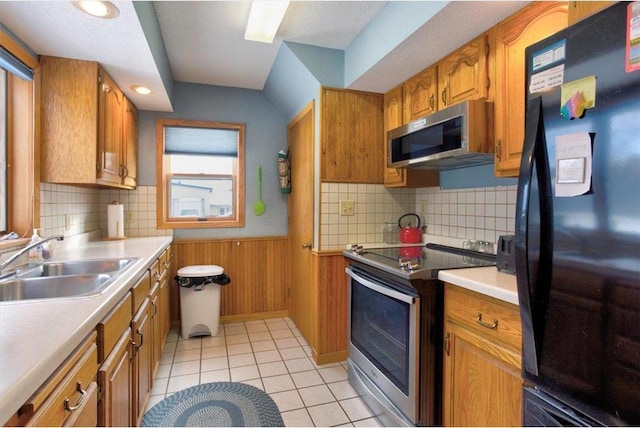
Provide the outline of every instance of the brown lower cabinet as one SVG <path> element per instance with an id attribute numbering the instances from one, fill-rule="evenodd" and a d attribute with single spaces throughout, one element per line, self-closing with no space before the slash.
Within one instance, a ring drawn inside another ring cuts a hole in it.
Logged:
<path id="1" fill-rule="evenodd" d="M 65 361 L 61 366 L 18 411 L 17 415 L 4 425 L 11 426 L 70 426 L 87 423 L 95 425 L 97 418 L 97 395 L 95 387 L 96 383 L 97 360 L 96 332 L 92 332 Z"/>
<path id="2" fill-rule="evenodd" d="M 131 410 L 134 404 L 132 394 L 132 378 L 133 374 L 132 353 L 131 329 L 127 328 L 123 333 L 108 357 L 98 371 L 98 382 L 101 388 L 102 396 L 99 403 L 98 422 L 100 426 L 132 426 L 131 419 Z"/>
<path id="3" fill-rule="evenodd" d="M 138 310 L 131 323 L 133 342 L 133 357 L 132 362 L 133 366 L 133 394 L 132 421 L 135 426 L 140 425 L 150 394 L 153 379 L 152 342 L 152 331 L 150 305 L 150 301 L 148 297 Z"/>
<path id="4" fill-rule="evenodd" d="M 443 361 L 444 365 L 443 426 L 521 426 L 522 390 L 521 367 L 521 328 L 518 308 L 514 305 L 449 284 L 445 282 L 445 320 L 444 333 L 445 341 Z"/>
<path id="5" fill-rule="evenodd" d="M 170 310 L 168 278 L 170 270 L 171 253 L 169 247 L 144 274 L 140 276 L 127 293 L 97 325 L 91 333 L 19 410 L 12 418 L 5 422 L 4 426 L 136 426 L 140 424 L 147 405 L 154 377 L 170 325 Z"/>

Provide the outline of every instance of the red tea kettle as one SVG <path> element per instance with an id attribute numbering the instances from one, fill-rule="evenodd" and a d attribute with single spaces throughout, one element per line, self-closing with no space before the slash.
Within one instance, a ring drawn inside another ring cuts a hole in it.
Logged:
<path id="1" fill-rule="evenodd" d="M 398 225 L 400 229 L 400 233 L 399 234 L 401 243 L 420 243 L 422 238 L 422 233 L 421 222 L 420 218 L 417 214 L 413 213 L 408 213 L 401 216 L 398 221 Z M 401 221 L 408 216 L 414 216 L 417 220 L 417 227 L 412 227 L 410 222 L 407 227 L 402 227 Z"/>

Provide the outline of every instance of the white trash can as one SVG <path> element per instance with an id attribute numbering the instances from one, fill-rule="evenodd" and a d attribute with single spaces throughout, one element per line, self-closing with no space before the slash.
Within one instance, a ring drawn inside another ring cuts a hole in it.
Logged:
<path id="1" fill-rule="evenodd" d="M 191 337 L 207 335 L 216 336 L 219 330 L 220 306 L 220 287 L 230 282 L 229 276 L 225 275 L 222 267 L 215 265 L 196 265 L 184 267 L 178 270 L 176 280 L 180 289 L 181 325 L 181 335 L 184 340 Z"/>

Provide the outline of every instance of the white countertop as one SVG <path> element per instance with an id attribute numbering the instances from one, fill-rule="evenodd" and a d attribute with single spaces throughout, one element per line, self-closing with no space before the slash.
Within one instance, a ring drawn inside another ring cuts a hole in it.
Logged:
<path id="1" fill-rule="evenodd" d="M 482 267 L 448 270 L 439 271 L 438 279 L 500 300 L 517 305 L 519 304 L 518 299 L 516 276 L 498 271 L 496 267 Z"/>
<path id="2" fill-rule="evenodd" d="M 96 241 L 75 245 L 63 245 L 56 249 L 54 260 L 106 258 L 141 257 L 101 294 L 95 296 L 57 299 L 5 302 L 0 302 L 0 420 L 4 424 L 31 396 L 95 327 L 98 323 L 127 292 L 133 283 L 155 260 L 171 242 L 172 237 L 151 237 L 147 238 L 132 238 L 116 241 Z"/>

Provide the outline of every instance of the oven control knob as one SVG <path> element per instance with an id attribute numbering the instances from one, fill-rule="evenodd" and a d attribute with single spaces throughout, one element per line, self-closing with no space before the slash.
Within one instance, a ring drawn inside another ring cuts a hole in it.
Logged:
<path id="1" fill-rule="evenodd" d="M 399 261 L 399 265 L 400 269 L 407 271 L 413 271 L 419 268 L 419 263 L 415 262 L 416 261 L 412 262 L 411 260 L 404 259 L 400 259 Z"/>
<path id="2" fill-rule="evenodd" d="M 352 244 L 349 250 L 356 254 L 360 255 L 364 253 L 364 248 L 362 245 Z"/>

